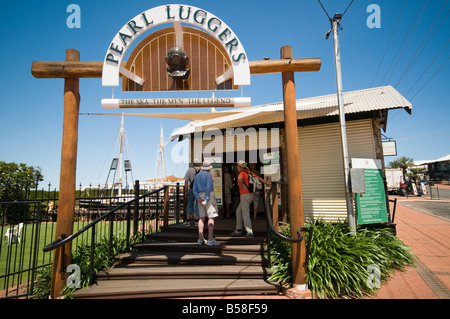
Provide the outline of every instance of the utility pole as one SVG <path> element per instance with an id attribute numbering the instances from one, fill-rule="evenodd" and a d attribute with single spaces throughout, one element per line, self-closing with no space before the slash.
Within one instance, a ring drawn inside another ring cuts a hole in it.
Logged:
<path id="1" fill-rule="evenodd" d="M 338 29 L 342 14 L 336 13 L 332 19 L 331 19 L 334 43 L 334 49 L 335 69 L 337 90 L 337 94 L 339 114 L 341 138 L 342 149 L 344 169 L 346 201 L 348 222 L 350 228 L 353 233 L 356 232 L 356 220 L 353 205 L 353 197 L 351 185 L 350 170 L 350 166 L 348 150 L 346 129 L 345 116 L 343 93 L 340 55 L 339 38 Z M 331 30 L 326 34 L 326 38 L 327 40 Z"/>

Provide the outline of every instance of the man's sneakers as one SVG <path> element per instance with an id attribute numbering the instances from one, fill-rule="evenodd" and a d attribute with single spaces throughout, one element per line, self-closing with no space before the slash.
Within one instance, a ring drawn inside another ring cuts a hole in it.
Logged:
<path id="1" fill-rule="evenodd" d="M 202 245 L 213 246 L 217 246 L 221 244 L 221 243 L 215 240 L 216 239 L 208 240 L 202 239 L 198 239 L 197 244 L 197 245 L 202 246 Z"/>
<path id="2" fill-rule="evenodd" d="M 235 237 L 242 236 L 243 236 L 243 234 L 242 230 L 237 230 L 233 231 L 230 235 Z"/>
<path id="3" fill-rule="evenodd" d="M 207 244 L 207 241 L 204 239 L 198 239 L 197 244 L 197 245 L 201 246 Z"/>
<path id="4" fill-rule="evenodd" d="M 214 239 L 210 240 L 208 240 L 206 245 L 209 246 L 216 246 L 220 245 L 220 242 L 219 242 Z"/>
<path id="5" fill-rule="evenodd" d="M 231 236 L 237 237 L 244 236 L 242 230 L 237 230 L 233 231 L 230 235 Z M 254 236 L 254 234 L 252 233 L 247 233 L 246 236 L 248 238 L 253 238 Z"/>

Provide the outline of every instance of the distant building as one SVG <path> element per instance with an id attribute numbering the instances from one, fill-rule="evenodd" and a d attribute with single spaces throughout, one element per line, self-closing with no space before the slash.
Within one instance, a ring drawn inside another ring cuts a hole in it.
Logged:
<path id="1" fill-rule="evenodd" d="M 433 160 L 414 161 L 415 166 L 423 168 L 425 174 L 430 181 L 439 182 L 446 184 L 450 183 L 450 154 L 446 155 L 446 156 Z"/>

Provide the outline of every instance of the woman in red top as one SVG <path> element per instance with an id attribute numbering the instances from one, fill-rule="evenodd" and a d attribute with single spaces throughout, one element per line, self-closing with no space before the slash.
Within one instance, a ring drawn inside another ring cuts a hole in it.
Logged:
<path id="1" fill-rule="evenodd" d="M 238 161 L 237 168 L 239 172 L 238 179 L 238 184 L 240 192 L 240 203 L 237 209 L 236 214 L 236 227 L 235 231 L 230 234 L 233 236 L 243 236 L 242 227 L 243 222 L 245 228 L 247 237 L 254 237 L 253 233 L 251 220 L 250 215 L 250 207 L 249 207 L 253 200 L 253 193 L 248 189 L 249 183 L 249 174 L 251 174 L 247 166 L 246 162 L 242 161 Z M 257 177 L 261 182 L 265 184 L 270 185 L 270 183 L 265 182 L 261 177 Z"/>

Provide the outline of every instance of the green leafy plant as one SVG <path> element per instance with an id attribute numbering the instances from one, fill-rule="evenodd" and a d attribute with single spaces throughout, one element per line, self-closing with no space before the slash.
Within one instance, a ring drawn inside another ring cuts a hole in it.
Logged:
<path id="1" fill-rule="evenodd" d="M 291 244 L 273 235 L 271 239 L 271 257 L 272 265 L 271 269 L 274 271 L 269 279 L 271 281 L 276 281 L 282 285 L 286 286 L 290 286 L 292 282 Z M 288 224 L 283 224 L 280 229 L 280 233 L 288 238 L 290 235 L 290 230 Z"/>
<path id="2" fill-rule="evenodd" d="M 394 235 L 391 229 L 375 229 L 359 228 L 354 236 L 346 223 L 340 222 L 335 224 L 320 219 L 306 223 L 307 228 L 312 226 L 313 230 L 306 275 L 309 289 L 320 298 L 360 298 L 367 294 L 376 294 L 377 287 L 371 284 L 370 278 L 374 275 L 369 271 L 373 265 L 379 269 L 380 281 L 385 280 L 388 275 L 396 269 L 402 270 L 405 266 L 413 263 L 411 253 L 401 240 Z M 272 242 L 272 260 L 274 273 L 271 278 L 283 284 L 291 284 L 290 244 L 274 238 Z M 283 232 L 289 236 L 289 227 L 283 227 Z M 306 243 L 310 234 L 306 233 L 305 239 Z"/>
<path id="3" fill-rule="evenodd" d="M 93 270 L 95 275 L 100 271 L 108 268 L 112 266 L 114 262 L 114 256 L 127 251 L 127 243 L 125 235 L 120 234 L 112 237 L 111 254 L 110 251 L 110 243 L 108 238 L 104 237 L 100 238 L 94 248 Z M 71 263 L 77 265 L 80 270 L 80 288 L 83 289 L 89 287 L 89 275 L 91 248 L 90 244 L 82 244 L 77 246 L 73 254 Z M 37 279 L 34 287 L 33 294 L 33 299 L 47 299 L 50 294 L 50 290 L 52 271 L 52 267 L 51 265 L 44 268 L 38 272 Z M 72 293 L 78 289 L 77 287 L 71 288 L 66 285 L 63 290 L 63 294 L 65 298 L 70 298 Z M 142 238 L 142 234 L 138 233 L 130 239 L 130 245 L 137 242 Z"/>
<path id="4" fill-rule="evenodd" d="M 112 241 L 111 245 L 108 238 L 102 237 L 97 243 L 94 248 L 93 270 L 95 275 L 97 275 L 99 271 L 110 268 L 114 263 L 114 257 L 119 254 L 127 251 L 127 243 L 125 235 L 112 236 Z M 87 244 L 82 244 L 77 247 L 72 258 L 72 264 L 77 264 L 80 268 L 80 288 L 84 289 L 89 287 L 89 274 L 90 262 L 91 246 Z M 63 290 L 64 298 L 70 298 L 72 293 L 78 289 L 77 287 L 71 288 L 66 285 Z M 130 239 L 130 245 L 140 240 L 142 234 L 138 233 Z"/>
<path id="5" fill-rule="evenodd" d="M 51 265 L 42 268 L 38 270 L 36 278 L 36 281 L 34 285 L 32 298 L 35 299 L 48 299 L 48 298 L 50 294 L 50 289 L 52 273 L 52 267 Z"/>

